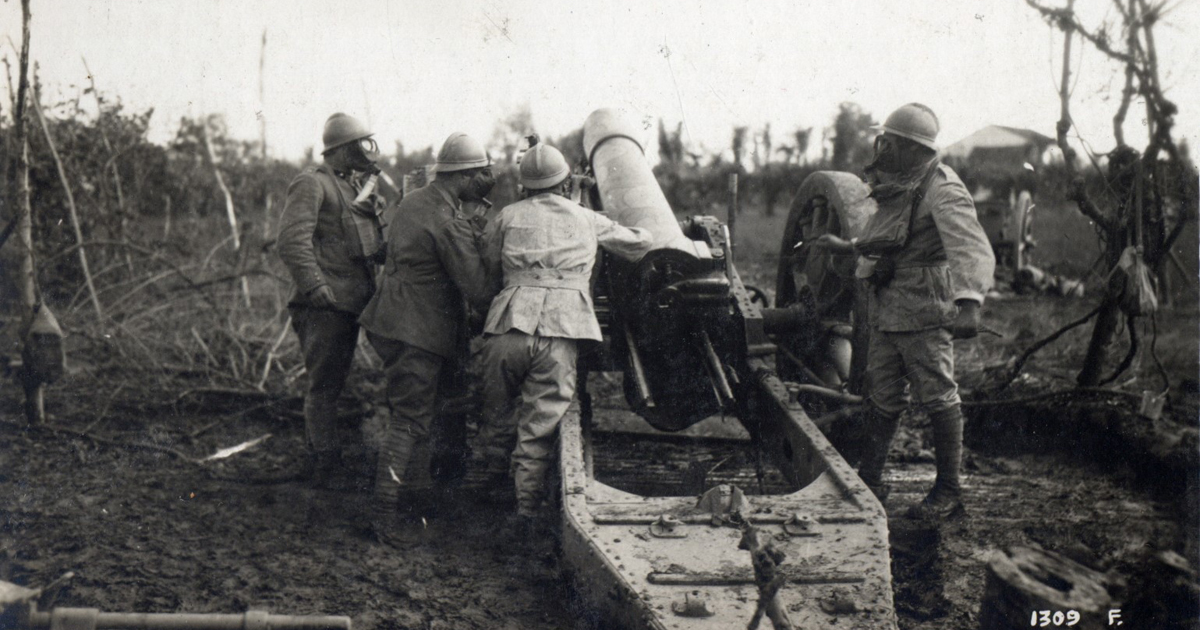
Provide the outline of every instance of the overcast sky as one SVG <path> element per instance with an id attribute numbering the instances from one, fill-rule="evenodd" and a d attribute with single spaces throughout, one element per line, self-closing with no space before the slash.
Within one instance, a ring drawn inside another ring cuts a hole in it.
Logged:
<path id="1" fill-rule="evenodd" d="M 319 145 L 323 120 L 340 110 L 368 119 L 386 151 L 399 138 L 411 149 L 439 143 L 454 130 L 488 139 L 497 120 L 527 103 L 539 132 L 557 136 L 578 127 L 593 109 L 607 105 L 628 108 L 648 120 L 685 121 L 689 149 L 725 149 L 733 126 L 771 124 L 777 146 L 799 127 L 827 127 L 841 101 L 855 101 L 878 119 L 906 101 L 923 101 L 940 114 L 945 145 L 989 123 L 1028 127 L 1051 136 L 1059 113 L 1056 91 L 1062 41 L 1023 0 L 930 0 L 921 2 L 760 0 L 756 2 L 568 0 L 465 1 L 361 0 L 357 2 L 193 0 L 33 0 L 33 59 L 39 63 L 47 101 L 73 97 L 86 85 L 85 56 L 101 91 L 118 96 L 133 109 L 155 108 L 152 140 L 165 141 L 182 116 L 223 113 L 235 137 L 257 139 L 259 112 L 267 118 L 270 152 L 277 157 L 298 158 L 308 146 Z M 1196 0 L 1172 0 L 1175 7 L 1156 31 L 1164 87 L 1180 108 L 1176 135 L 1200 147 L 1200 9 Z M 1086 45 L 1075 45 L 1078 74 L 1072 110 L 1081 134 L 1098 152 L 1112 149 L 1111 121 L 1123 79 L 1120 68 Z M 0 3 L 0 26 L 14 43 L 20 41 L 20 2 Z M 1109 0 L 1076 0 L 1087 24 L 1114 18 Z M 1144 146 L 1140 112 L 1135 106 L 1126 125 L 1129 140 Z M 259 57 L 266 29 L 265 98 L 259 99 Z M 5 52 L 16 65 L 14 49 L 5 42 Z"/>

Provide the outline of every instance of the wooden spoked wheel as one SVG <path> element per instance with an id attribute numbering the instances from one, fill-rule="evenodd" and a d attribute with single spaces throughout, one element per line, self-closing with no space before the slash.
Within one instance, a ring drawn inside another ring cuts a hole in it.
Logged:
<path id="1" fill-rule="evenodd" d="M 776 365 L 783 379 L 803 382 L 824 381 L 816 384 L 840 386 L 841 382 L 831 383 L 830 379 L 843 380 L 832 372 L 828 357 L 832 331 L 840 325 L 842 332 L 857 319 L 865 319 L 865 296 L 858 295 L 854 275 L 856 260 L 855 254 L 836 254 L 814 244 L 822 234 L 831 234 L 847 239 L 859 236 L 876 208 L 874 200 L 868 197 L 869 187 L 850 173 L 819 171 L 805 179 L 791 205 L 781 246 L 776 286 L 776 308 L 796 307 L 813 310 L 820 325 L 777 340 L 781 348 Z M 857 326 L 855 335 L 849 380 L 852 391 L 855 387 L 865 366 L 866 348 L 865 326 Z"/>

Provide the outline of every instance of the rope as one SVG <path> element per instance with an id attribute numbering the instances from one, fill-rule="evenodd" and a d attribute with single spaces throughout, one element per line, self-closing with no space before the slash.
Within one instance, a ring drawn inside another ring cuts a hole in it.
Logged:
<path id="1" fill-rule="evenodd" d="M 1140 401 L 1141 396 L 1130 392 L 1096 387 L 1080 387 L 1075 389 L 1059 390 L 1023 397 L 1000 399 L 962 401 L 962 406 L 968 408 L 981 408 L 1024 404 L 1046 400 L 1064 396 L 1079 397 L 1093 396 L 1098 397 L 1105 396 L 1125 399 L 1131 401 Z"/>

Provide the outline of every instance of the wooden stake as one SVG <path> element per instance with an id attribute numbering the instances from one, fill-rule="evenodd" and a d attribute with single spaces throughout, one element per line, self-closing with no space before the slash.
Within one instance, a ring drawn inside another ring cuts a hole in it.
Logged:
<path id="1" fill-rule="evenodd" d="M 40 95 L 35 88 L 33 108 L 42 129 L 66 195 L 70 220 L 77 244 L 84 242 L 74 198 L 64 167 L 41 109 Z M 96 292 L 87 257 L 85 248 L 81 247 L 77 251 L 86 286 L 98 320 L 104 320 L 104 314 Z"/>
<path id="2" fill-rule="evenodd" d="M 202 133 L 207 160 L 212 170 L 218 185 L 224 197 L 228 221 L 235 250 L 240 251 L 241 245 L 237 218 L 231 194 L 216 163 L 215 153 L 212 148 L 207 117 L 201 121 Z M 244 275 L 241 280 L 241 284 L 244 301 L 248 308 L 251 304 L 248 282 Z"/>

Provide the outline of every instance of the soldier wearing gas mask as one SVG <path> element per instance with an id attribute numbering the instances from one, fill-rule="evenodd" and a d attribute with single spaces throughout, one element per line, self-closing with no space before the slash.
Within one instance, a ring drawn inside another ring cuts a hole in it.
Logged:
<path id="1" fill-rule="evenodd" d="M 867 438 L 858 474 L 882 501 L 889 491 L 881 476 L 900 416 L 912 396 L 928 414 L 933 425 L 937 476 L 932 490 L 908 515 L 920 518 L 944 518 L 962 511 L 960 480 L 963 422 L 954 370 L 952 339 L 972 338 L 978 334 L 982 301 L 992 285 L 995 261 L 992 249 L 978 219 L 970 194 L 954 171 L 939 161 L 936 139 L 940 125 L 934 112 L 924 105 L 910 102 L 889 115 L 875 144 L 875 158 L 865 171 L 878 209 L 859 238 L 847 241 L 833 235 L 822 235 L 817 244 L 859 255 L 856 275 L 868 281 L 870 338 L 866 374 L 867 411 L 863 423 Z"/>
<path id="2" fill-rule="evenodd" d="M 309 383 L 304 399 L 305 434 L 309 452 L 307 474 L 317 486 L 344 487 L 349 481 L 341 466 L 341 453 L 336 434 L 336 404 L 352 362 L 359 331 L 357 318 L 375 291 L 374 272 L 381 253 L 382 237 L 378 213 L 380 202 L 373 193 L 378 149 L 370 131 L 357 118 L 337 112 L 326 121 L 323 134 L 323 166 L 307 168 L 289 184 L 278 237 L 278 254 L 294 279 L 296 289 L 289 303 L 292 325 L 299 339 Z"/>
<path id="3" fill-rule="evenodd" d="M 396 540 L 405 524 L 399 516 L 400 508 L 413 508 L 412 501 L 427 496 L 431 488 L 430 467 L 430 433 L 439 399 L 444 395 L 452 361 L 456 358 L 466 318 L 465 304 L 483 310 L 493 297 L 479 252 L 480 224 L 464 214 L 463 203 L 482 200 L 495 184 L 489 155 L 475 139 L 457 132 L 446 140 L 437 156 L 435 181 L 406 195 L 390 213 L 386 234 L 386 260 L 378 291 L 359 319 L 384 366 L 389 417 L 378 459 L 371 519 L 376 536 L 383 542 Z M 402 506 L 402 496 L 411 503 Z"/>

